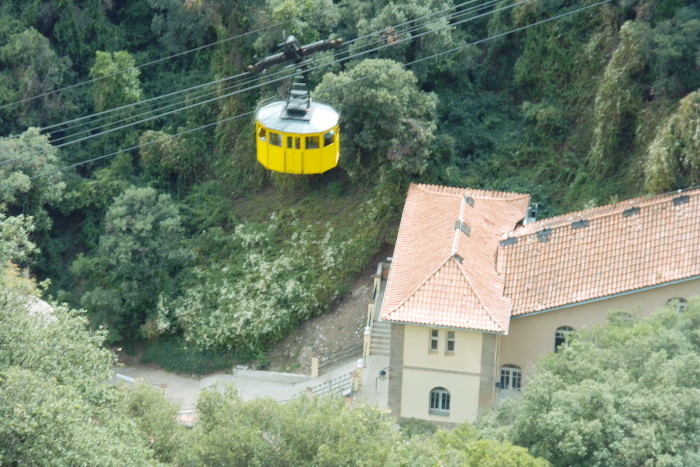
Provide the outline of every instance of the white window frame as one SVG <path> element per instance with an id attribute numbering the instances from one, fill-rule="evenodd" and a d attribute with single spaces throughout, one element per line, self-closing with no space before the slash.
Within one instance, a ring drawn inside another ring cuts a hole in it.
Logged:
<path id="1" fill-rule="evenodd" d="M 454 353 L 455 351 L 455 332 L 453 331 L 447 331 L 446 334 L 446 344 L 445 349 L 446 353 Z"/>
<path id="2" fill-rule="evenodd" d="M 512 390 L 520 390 L 522 386 L 522 370 L 519 366 L 512 364 L 505 364 L 500 369 L 500 377 L 501 389 Z"/>
<path id="3" fill-rule="evenodd" d="M 570 337 L 575 331 L 574 327 L 568 326 L 561 326 L 556 329 L 555 333 L 554 346 L 554 352 L 558 352 L 560 348 L 568 349 Z"/>
<path id="4" fill-rule="evenodd" d="M 439 330 L 435 329 L 431 329 L 429 335 L 430 338 L 429 343 L 429 351 L 432 352 L 437 352 L 439 349 Z"/>
<path id="5" fill-rule="evenodd" d="M 451 400 L 450 392 L 446 389 L 442 387 L 434 387 L 429 394 L 429 415 L 450 416 L 450 408 Z"/>

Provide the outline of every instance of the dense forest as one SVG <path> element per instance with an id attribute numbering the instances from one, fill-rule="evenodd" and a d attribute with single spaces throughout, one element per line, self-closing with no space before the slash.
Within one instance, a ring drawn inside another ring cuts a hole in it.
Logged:
<path id="1" fill-rule="evenodd" d="M 6 0 L 0 6 L 0 158 L 2 214 L 25 223 L 36 249 L 14 262 L 45 283 L 46 295 L 86 311 L 92 327 L 105 329 L 107 344 L 159 343 L 264 364 L 267 349 L 305 319 L 328 310 L 382 245 L 393 241 L 407 182 L 414 181 L 531 193 L 543 216 L 588 207 L 635 195 L 684 188 L 700 181 L 700 6 L 689 0 L 629 0 L 595 2 L 590 0 L 457 1 L 289 0 L 164 0 L 106 1 Z M 333 104 L 342 114 L 341 166 L 319 176 L 295 176 L 267 172 L 255 161 L 252 114 L 261 99 L 284 96 L 290 85 L 283 68 L 252 76 L 245 66 L 275 52 L 284 34 L 295 34 L 303 44 L 324 38 L 344 38 L 344 47 L 314 55 L 306 77 L 316 99 Z"/>

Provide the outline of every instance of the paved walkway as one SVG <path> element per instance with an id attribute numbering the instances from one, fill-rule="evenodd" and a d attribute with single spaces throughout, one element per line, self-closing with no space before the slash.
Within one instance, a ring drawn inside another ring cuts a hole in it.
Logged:
<path id="1" fill-rule="evenodd" d="M 314 387 L 356 371 L 358 367 L 358 361 L 354 360 L 312 380 L 305 375 L 242 370 L 235 370 L 231 373 L 214 375 L 199 379 L 183 377 L 161 370 L 142 367 L 128 367 L 116 368 L 114 381 L 130 382 L 137 378 L 163 391 L 164 396 L 179 403 L 182 409 L 187 410 L 194 407 L 200 391 L 232 384 L 236 387 L 241 398 L 247 400 L 262 397 L 268 397 L 281 402 L 286 401 Z M 388 379 L 381 379 L 379 372 L 388 367 L 388 357 L 370 356 L 364 361 L 365 366 L 362 370 L 361 386 L 354 396 L 355 401 L 387 408 Z M 118 379 L 116 375 L 122 375 Z"/>

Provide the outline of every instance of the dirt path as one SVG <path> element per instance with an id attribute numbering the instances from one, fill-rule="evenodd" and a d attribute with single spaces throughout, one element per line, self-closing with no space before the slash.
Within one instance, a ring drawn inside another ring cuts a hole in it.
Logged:
<path id="1" fill-rule="evenodd" d="M 354 282 L 349 293 L 327 313 L 308 320 L 273 348 L 270 354 L 270 364 L 267 369 L 273 371 L 300 373 L 308 373 L 310 369 L 311 357 L 315 352 L 326 353 L 344 349 L 354 344 L 361 343 L 366 322 L 367 308 L 372 294 L 372 277 L 376 272 L 377 264 L 391 254 L 393 247 L 384 247 L 381 252 L 373 258 L 363 272 Z"/>

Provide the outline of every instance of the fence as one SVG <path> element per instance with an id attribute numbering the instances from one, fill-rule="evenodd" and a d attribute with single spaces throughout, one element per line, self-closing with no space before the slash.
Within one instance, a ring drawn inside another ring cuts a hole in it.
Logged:
<path id="1" fill-rule="evenodd" d="M 363 343 L 358 343 L 327 355 L 322 355 L 318 357 L 318 368 L 319 374 L 329 371 L 339 365 L 346 363 L 351 360 L 362 357 L 363 353 Z"/>
<path id="2" fill-rule="evenodd" d="M 353 379 L 353 372 L 351 372 L 326 381 L 324 382 L 308 388 L 306 392 L 315 397 L 326 395 L 348 395 L 352 393 Z"/>

